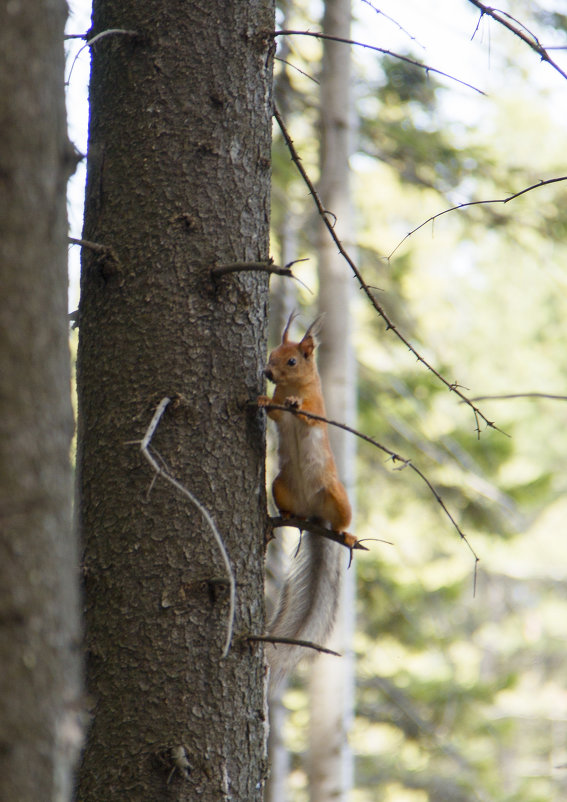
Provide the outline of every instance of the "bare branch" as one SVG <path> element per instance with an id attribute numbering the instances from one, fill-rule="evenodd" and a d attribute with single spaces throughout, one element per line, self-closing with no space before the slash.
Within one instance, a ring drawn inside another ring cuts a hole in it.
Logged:
<path id="1" fill-rule="evenodd" d="M 567 395 L 559 395 L 540 392 L 527 392 L 523 393 L 501 394 L 476 396 L 475 401 L 482 400 L 496 400 L 519 399 L 529 399 L 536 398 L 554 400 L 567 401 Z"/>
<path id="2" fill-rule="evenodd" d="M 244 261 L 222 264 L 218 264 L 212 267 L 210 271 L 212 278 L 216 279 L 220 276 L 236 272 L 244 272 L 249 271 L 254 272 L 259 271 L 288 277 L 294 279 L 299 283 L 311 294 L 313 294 L 311 290 L 303 281 L 293 274 L 291 267 L 298 262 L 307 261 L 307 259 L 297 259 L 283 266 L 276 265 L 271 259 L 266 261 L 254 261 L 250 262 Z"/>
<path id="3" fill-rule="evenodd" d="M 241 261 L 222 264 L 218 264 L 211 268 L 210 272 L 212 276 L 216 278 L 220 276 L 236 272 L 243 272 L 247 271 L 258 272 L 267 272 L 285 276 L 294 277 L 289 267 L 283 267 L 276 265 L 271 261 L 253 261 L 251 262 Z"/>
<path id="4" fill-rule="evenodd" d="M 102 244 L 87 240 L 68 237 L 68 242 L 73 245 L 77 245 L 91 251 L 100 257 L 100 261 L 104 267 L 102 271 L 105 277 L 108 278 L 112 275 L 117 273 L 121 268 L 121 263 L 113 248 Z"/>
<path id="5" fill-rule="evenodd" d="M 245 639 L 251 641 L 267 642 L 275 645 L 282 644 L 297 646 L 313 649 L 319 652 L 339 657 L 341 657 L 341 654 L 332 650 L 310 641 L 279 637 L 264 635 L 266 636 L 251 635 L 247 635 Z"/>
<path id="6" fill-rule="evenodd" d="M 475 560 L 475 587 L 476 585 L 476 574 L 479 558 L 465 534 L 448 508 L 440 495 L 426 475 L 411 460 L 404 457 L 365 434 L 347 425 L 302 409 L 273 403 L 258 405 L 257 401 L 250 401 L 250 405 L 267 410 L 271 409 L 285 411 L 300 417 L 304 417 L 323 422 L 329 425 L 334 426 L 352 434 L 369 443 L 383 452 L 395 463 L 399 463 L 399 469 L 408 468 L 418 475 L 428 488 L 459 535 L 461 539 L 467 546 Z"/>
<path id="7" fill-rule="evenodd" d="M 291 138 L 277 108 L 274 106 L 274 115 L 292 158 L 313 199 L 319 214 L 339 252 L 348 264 L 359 283 L 361 288 L 378 314 L 386 324 L 386 330 L 391 330 L 416 358 L 426 368 L 442 383 L 472 409 L 477 424 L 476 429 L 480 437 L 479 418 L 490 428 L 501 432 L 494 422 L 488 419 L 461 390 L 458 382 L 450 382 L 431 365 L 399 330 L 384 309 L 378 302 L 369 285 L 365 282 L 359 269 L 348 253 L 334 230 L 334 226 L 329 217 L 331 213 L 325 209 L 319 196 L 303 165 Z"/>
<path id="8" fill-rule="evenodd" d="M 226 638 L 222 656 L 227 656 L 232 638 L 235 613 L 235 579 L 224 543 L 214 521 L 208 511 L 190 491 L 170 474 L 163 459 L 155 452 L 162 464 L 162 466 L 150 452 L 150 443 L 167 406 L 173 401 L 168 397 L 164 397 L 159 404 L 140 444 L 141 452 L 153 468 L 156 474 L 162 477 L 195 505 L 207 523 L 217 544 L 226 568 L 230 590 L 229 599 L 229 612 Z"/>
<path id="9" fill-rule="evenodd" d="M 269 520 L 272 529 L 290 526 L 324 537 L 340 544 L 351 550 L 368 550 L 356 537 L 346 532 L 339 532 L 334 530 L 328 529 L 321 524 L 304 518 L 278 516 L 280 517 L 271 517 Z"/>
<path id="10" fill-rule="evenodd" d="M 427 73 L 435 74 L 447 78 L 480 94 L 485 95 L 483 91 L 476 87 L 447 73 L 440 70 L 384 48 L 354 40 L 313 31 L 291 30 L 284 29 L 275 31 L 273 36 L 291 36 L 296 35 L 305 36 L 337 42 L 355 46 L 381 53 L 397 59 L 423 70 Z"/>
<path id="11" fill-rule="evenodd" d="M 567 73 L 550 57 L 548 52 L 540 43 L 536 36 L 528 30 L 526 26 L 516 20 L 508 14 L 497 9 L 487 6 L 478 0 L 469 0 L 481 13 L 480 19 L 475 30 L 475 34 L 482 17 L 485 15 L 490 17 L 507 29 L 519 38 L 540 56 L 541 60 L 546 62 L 563 77 L 567 79 Z"/>
<path id="12" fill-rule="evenodd" d="M 395 247 L 386 258 L 390 260 L 397 251 L 406 240 L 419 230 L 440 217 L 451 212 L 470 207 L 492 204 L 505 204 L 533 190 L 552 184 L 561 182 L 567 180 L 567 176 L 564 176 L 551 179 L 542 180 L 513 194 L 503 198 L 465 202 L 446 209 L 433 215 L 406 234 Z"/>
<path id="13" fill-rule="evenodd" d="M 413 35 L 408 31 L 396 20 L 392 17 L 386 14 L 380 9 L 375 6 L 370 0 L 362 0 L 362 2 L 369 6 L 376 14 L 381 16 L 385 19 L 392 23 L 404 34 L 411 40 L 417 43 L 420 47 L 424 48 Z"/>

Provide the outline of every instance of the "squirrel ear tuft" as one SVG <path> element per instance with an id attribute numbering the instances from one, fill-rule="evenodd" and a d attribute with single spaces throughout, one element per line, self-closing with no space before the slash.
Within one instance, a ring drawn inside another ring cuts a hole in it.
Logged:
<path id="1" fill-rule="evenodd" d="M 313 349 L 319 342 L 318 336 L 322 328 L 324 317 L 324 313 L 318 316 L 309 327 L 306 332 L 301 342 L 303 343 L 308 339 L 312 340 L 313 344 Z"/>
<path id="2" fill-rule="evenodd" d="M 287 322 L 282 335 L 282 344 L 288 343 L 288 336 L 290 327 L 293 321 L 297 316 L 298 313 L 294 309 L 290 315 Z"/>

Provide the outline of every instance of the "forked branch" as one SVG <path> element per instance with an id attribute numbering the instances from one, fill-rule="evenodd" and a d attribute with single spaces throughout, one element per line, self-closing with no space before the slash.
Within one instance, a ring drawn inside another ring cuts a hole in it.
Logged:
<path id="1" fill-rule="evenodd" d="M 481 14 L 475 30 L 475 35 L 483 16 L 489 16 L 524 42 L 529 47 L 540 56 L 541 60 L 547 63 L 563 77 L 567 79 L 567 74 L 549 55 L 547 49 L 543 47 L 535 35 L 528 30 L 524 25 L 516 20 L 507 13 L 488 6 L 478 0 L 469 0 L 470 3 L 480 10 Z"/>

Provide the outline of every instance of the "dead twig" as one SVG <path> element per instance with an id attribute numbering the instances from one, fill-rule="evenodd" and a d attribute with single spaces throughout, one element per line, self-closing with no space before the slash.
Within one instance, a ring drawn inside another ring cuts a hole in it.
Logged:
<path id="1" fill-rule="evenodd" d="M 111 247 L 107 246 L 91 241 L 72 237 L 68 237 L 69 244 L 78 245 L 101 255 L 109 257 L 118 262 L 118 260 Z"/>
<path id="2" fill-rule="evenodd" d="M 221 554 L 227 572 L 229 585 L 229 610 L 226 639 L 222 655 L 224 658 L 228 653 L 232 638 L 234 624 L 236 591 L 234 575 L 224 543 L 215 523 L 205 506 L 182 484 L 171 475 L 160 455 L 155 452 L 158 459 L 154 457 L 150 450 L 151 441 L 167 406 L 173 401 L 168 397 L 164 397 L 158 405 L 142 440 L 138 441 L 142 453 L 154 470 L 156 475 L 161 476 L 174 487 L 198 509 L 208 525 Z"/>
<path id="3" fill-rule="evenodd" d="M 341 657 L 341 654 L 332 650 L 310 641 L 301 640 L 289 638 L 278 637 L 266 635 L 265 636 L 247 635 L 245 639 L 251 641 L 267 642 L 275 645 L 280 644 L 298 646 L 312 649 L 322 653 L 328 654 L 334 656 Z"/>
<path id="4" fill-rule="evenodd" d="M 291 278 L 297 281 L 311 294 L 313 294 L 309 287 L 303 281 L 293 274 L 291 267 L 295 264 L 304 261 L 308 259 L 298 259 L 288 263 L 284 266 L 274 265 L 273 259 L 262 261 L 239 261 L 222 264 L 217 264 L 212 267 L 210 271 L 212 278 L 216 280 L 221 276 L 237 272 L 266 272 Z"/>

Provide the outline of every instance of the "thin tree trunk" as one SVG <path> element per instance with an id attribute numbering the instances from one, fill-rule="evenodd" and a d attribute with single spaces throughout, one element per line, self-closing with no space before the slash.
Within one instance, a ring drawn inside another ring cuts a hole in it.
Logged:
<path id="1" fill-rule="evenodd" d="M 244 407 L 261 390 L 267 308 L 267 277 L 256 272 L 210 278 L 214 264 L 267 259 L 270 173 L 272 0 L 232 3 L 95 0 L 93 35 L 115 27 L 136 33 L 103 36 L 93 48 L 88 184 L 84 238 L 109 248 L 105 255 L 83 248 L 79 362 L 81 517 L 84 528 L 89 691 L 96 705 L 81 775 L 80 802 L 261 799 L 265 768 L 264 666 L 261 646 L 245 641 L 246 634 L 263 632 L 263 565 L 265 519 L 263 418 Z M 227 572 L 218 547 L 200 511 L 161 478 L 151 488 L 152 473 L 133 441 L 141 439 L 159 400 L 173 398 L 151 442 L 173 475 L 195 495 L 217 524 L 234 571 L 237 593 L 234 635 L 228 657 L 222 657 L 229 612 Z"/>
<path id="2" fill-rule="evenodd" d="M 330 799 L 345 800 L 352 785 L 352 759 L 347 739 L 353 713 L 354 671 L 351 643 L 354 626 L 354 570 L 348 571 L 344 559 L 339 614 L 330 646 L 344 654 L 341 659 L 321 655 L 317 657 L 311 672 L 311 698 L 309 768 L 310 802 L 326 802 Z M 344 261 L 321 225 L 319 243 L 319 311 L 325 313 L 319 357 L 320 369 L 328 417 L 354 425 L 356 399 L 354 357 L 350 335 L 350 306 L 352 279 Z M 336 231 L 346 244 L 352 241 L 352 203 L 350 191 L 349 158 L 351 151 L 350 49 L 347 45 L 325 40 L 320 90 L 321 145 L 319 190 L 325 207 L 336 215 Z M 354 502 L 354 439 L 346 433 L 331 427 L 330 436 L 340 475 Z M 323 29 L 326 34 L 350 39 L 350 0 L 326 0 Z"/>
<path id="3" fill-rule="evenodd" d="M 65 126 L 63 33 L 67 7 L 61 0 L 0 4 L 0 582 L 0 799 L 12 802 L 65 802 L 70 799 L 73 767 L 80 745 L 80 729 L 77 722 L 79 693 L 78 562 L 71 517 L 72 485 L 69 455 L 73 428 L 71 404 L 67 310 L 67 231 L 65 187 L 75 163 Z"/>

